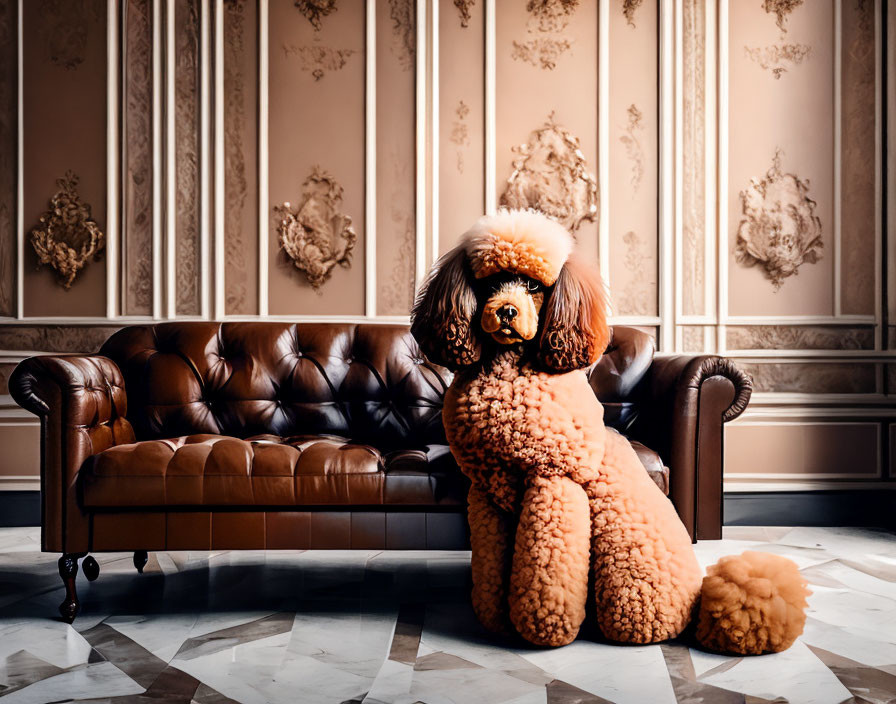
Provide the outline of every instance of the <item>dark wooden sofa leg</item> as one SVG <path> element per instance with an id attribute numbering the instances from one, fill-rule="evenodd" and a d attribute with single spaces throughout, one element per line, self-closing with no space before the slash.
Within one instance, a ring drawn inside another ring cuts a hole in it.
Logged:
<path id="1" fill-rule="evenodd" d="M 61 556 L 58 562 L 59 573 L 65 586 L 66 592 L 65 598 L 59 607 L 59 613 L 64 621 L 71 624 L 77 615 L 80 607 L 76 590 L 76 579 L 78 571 L 78 560 L 84 553 L 66 553 Z"/>
<path id="2" fill-rule="evenodd" d="M 133 561 L 134 565 L 139 573 L 142 574 L 145 566 L 148 561 L 148 552 L 145 550 L 138 550 L 134 552 Z"/>

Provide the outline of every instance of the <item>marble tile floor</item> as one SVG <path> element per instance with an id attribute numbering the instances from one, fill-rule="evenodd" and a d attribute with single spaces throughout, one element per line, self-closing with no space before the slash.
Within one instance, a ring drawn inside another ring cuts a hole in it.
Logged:
<path id="1" fill-rule="evenodd" d="M 778 655 L 746 658 L 707 654 L 678 641 L 639 648 L 602 643 L 591 630 L 567 647 L 547 651 L 491 636 L 478 625 L 469 605 L 469 553 L 329 551 L 283 552 L 153 553 L 143 576 L 134 571 L 130 554 L 99 554 L 101 573 L 96 583 L 77 578 L 83 611 L 72 627 L 54 618 L 63 593 L 54 555 L 40 553 L 38 529 L 0 529 L 0 693 L 2 704 L 75 701 L 221 704 L 231 702 L 415 703 L 560 704 L 603 702 L 646 704 L 896 702 L 896 535 L 871 530 L 807 528 L 728 528 L 724 539 L 695 546 L 704 566 L 727 554 L 758 548 L 794 558 L 814 590 L 805 634 L 789 651 Z"/>

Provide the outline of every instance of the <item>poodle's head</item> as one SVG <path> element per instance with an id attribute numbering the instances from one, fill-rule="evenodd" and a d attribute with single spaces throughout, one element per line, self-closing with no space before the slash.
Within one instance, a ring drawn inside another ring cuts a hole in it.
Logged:
<path id="1" fill-rule="evenodd" d="M 428 358 L 453 370 L 478 362 L 482 357 L 507 346 L 519 346 L 531 352 L 539 365 L 547 371 L 562 372 L 587 367 L 599 358 L 609 341 L 604 289 L 597 270 L 583 262 L 573 250 L 573 238 L 559 223 L 536 211 L 501 210 L 495 215 L 481 218 L 463 237 L 460 244 L 437 262 L 419 293 L 412 314 L 412 332 Z"/>

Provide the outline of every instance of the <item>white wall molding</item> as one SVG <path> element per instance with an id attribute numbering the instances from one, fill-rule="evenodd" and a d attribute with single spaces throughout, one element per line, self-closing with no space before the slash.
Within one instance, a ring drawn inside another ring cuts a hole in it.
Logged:
<path id="1" fill-rule="evenodd" d="M 211 13 L 210 0 L 200 0 L 200 136 L 200 218 L 199 247 L 200 269 L 200 315 L 204 318 L 210 318 L 210 294 L 212 285 L 210 263 L 210 188 L 210 157 L 212 146 L 210 139 L 210 83 L 211 61 L 210 53 Z"/>
<path id="2" fill-rule="evenodd" d="M 611 288 L 610 253 L 610 229 L 609 196 L 612 186 L 610 176 L 610 113 L 609 106 L 610 84 L 610 54 L 609 50 L 610 36 L 610 0 L 599 0 L 598 15 L 598 162 L 599 205 L 598 260 L 602 279 L 607 287 Z"/>
<path id="3" fill-rule="evenodd" d="M 726 477 L 723 483 L 723 489 L 725 493 L 739 493 L 760 492 L 765 493 L 806 491 L 810 492 L 840 490 L 853 491 L 857 490 L 878 491 L 891 491 L 896 490 L 896 482 L 876 481 L 800 480 L 801 479 L 783 480 L 770 477 L 762 481 L 741 480 Z"/>
<path id="4" fill-rule="evenodd" d="M 376 76 L 376 0 L 366 0 L 365 11 L 365 191 L 364 199 L 365 217 L 365 312 L 368 317 L 376 316 L 376 260 L 377 232 L 376 145 L 377 134 L 376 121 L 377 99 Z"/>
<path id="5" fill-rule="evenodd" d="M 680 86 L 680 3 L 669 0 L 659 0 L 659 58 L 660 72 L 659 119 L 660 125 L 659 148 L 659 231 L 658 246 L 659 268 L 659 315 L 661 319 L 658 346 L 662 352 L 671 352 L 674 348 L 674 298 L 675 246 L 678 218 L 676 207 L 678 196 L 676 187 L 680 154 L 676 144 L 680 136 L 679 102 L 676 96 L 676 86 Z"/>
<path id="6" fill-rule="evenodd" d="M 497 79 L 496 70 L 496 4 L 498 0 L 485 0 L 484 8 L 485 24 L 484 52 L 485 62 L 484 91 L 484 129 L 485 167 L 484 182 L 485 192 L 484 199 L 486 214 L 492 214 L 497 211 L 496 154 L 497 147 L 496 136 L 496 83 Z"/>
<path id="7" fill-rule="evenodd" d="M 18 0 L 17 9 L 17 178 L 16 201 L 16 314 L 18 318 L 24 317 L 24 249 L 25 245 L 24 230 L 24 102 L 23 98 L 24 66 L 23 46 L 24 42 L 23 0 Z"/>
<path id="8" fill-rule="evenodd" d="M 428 179 L 427 158 L 427 103 L 426 96 L 428 71 L 427 50 L 427 0 L 417 0 L 416 5 L 416 68 L 415 101 L 416 110 L 415 121 L 415 153 L 416 157 L 415 172 L 416 177 L 415 200 L 415 291 L 423 280 L 427 271 L 426 240 L 428 219 L 427 210 L 427 183 Z"/>
<path id="9" fill-rule="evenodd" d="M 226 193 L 225 168 L 224 114 L 224 0 L 215 0 L 214 21 L 214 50 L 213 55 L 214 77 L 214 187 L 214 266 L 213 270 L 214 302 L 214 319 L 221 319 L 226 313 L 225 222 L 225 205 Z"/>
<path id="10" fill-rule="evenodd" d="M 166 292 L 165 303 L 166 317 L 170 319 L 177 317 L 176 306 L 176 245 L 177 241 L 176 222 L 176 204 L 177 200 L 176 181 L 176 112 L 175 69 L 176 65 L 175 4 L 172 0 L 165 3 L 165 65 L 164 69 L 165 81 L 165 206 L 166 223 L 165 232 L 165 276 Z"/>
<path id="11" fill-rule="evenodd" d="M 106 317 L 115 317 L 118 313 L 118 279 L 120 270 L 119 247 L 118 235 L 119 231 L 119 205 L 118 201 L 120 173 L 119 160 L 120 135 L 119 130 L 119 40 L 120 19 L 118 11 L 119 5 L 118 0 L 107 0 L 106 25 L 107 32 L 106 73 L 107 88 L 106 97 L 106 241 Z"/>
<path id="12" fill-rule="evenodd" d="M 258 312 L 261 317 L 268 316 L 269 296 L 268 263 L 269 255 L 270 221 L 269 210 L 268 127 L 269 101 L 269 57 L 268 53 L 269 23 L 269 0 L 258 0 L 258 30 L 259 44 L 258 48 L 259 86 L 258 111 L 258 188 L 259 192 L 258 209 Z"/>
<path id="13" fill-rule="evenodd" d="M 153 206 L 152 229 L 152 317 L 158 319 L 162 317 L 163 270 L 162 261 L 163 254 L 162 223 L 162 184 L 163 168 L 162 135 L 162 17 L 161 8 L 162 0 L 152 0 L 152 134 L 153 150 L 152 199 Z"/>

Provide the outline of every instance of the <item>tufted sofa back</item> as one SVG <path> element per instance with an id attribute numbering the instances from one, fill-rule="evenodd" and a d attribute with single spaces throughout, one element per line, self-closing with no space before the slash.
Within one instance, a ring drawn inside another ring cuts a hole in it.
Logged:
<path id="1" fill-rule="evenodd" d="M 117 362 L 124 376 L 128 402 L 128 417 L 139 440 L 204 433 L 245 437 L 269 433 L 282 436 L 318 434 L 339 435 L 386 450 L 446 443 L 441 420 L 442 397 L 452 377 L 449 371 L 426 361 L 406 325 L 250 322 L 205 322 L 187 321 L 125 327 L 112 336 L 99 352 Z M 632 328 L 617 328 L 608 351 L 590 373 L 591 382 L 606 407 L 607 422 L 624 430 L 632 421 L 637 408 L 631 394 L 653 357 L 652 338 Z"/>

